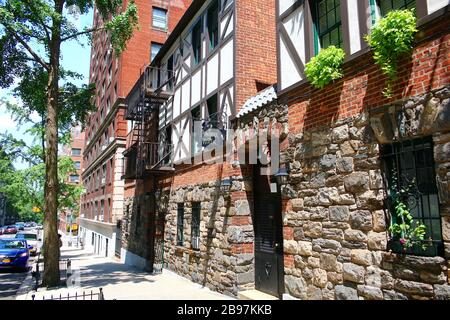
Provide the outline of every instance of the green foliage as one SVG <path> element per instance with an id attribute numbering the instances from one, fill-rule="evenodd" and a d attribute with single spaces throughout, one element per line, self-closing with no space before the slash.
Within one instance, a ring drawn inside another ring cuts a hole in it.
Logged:
<path id="1" fill-rule="evenodd" d="M 414 38 L 417 31 L 416 24 L 416 18 L 413 10 L 395 10 L 388 13 L 384 18 L 380 19 L 374 27 L 369 35 L 366 35 L 365 39 L 373 50 L 375 62 L 379 65 L 382 71 L 388 78 L 387 85 L 383 93 L 387 97 L 392 97 L 392 86 L 397 76 L 397 64 L 400 56 L 411 51 L 413 47 Z"/>
<path id="2" fill-rule="evenodd" d="M 333 46 L 327 48 L 320 51 L 318 55 L 314 57 L 307 63 L 305 67 L 305 71 L 307 78 L 315 87 L 320 89 L 324 87 L 332 81 L 343 77 L 342 66 L 345 56 L 345 52 L 340 48 Z"/>
<path id="3" fill-rule="evenodd" d="M 117 15 L 110 20 L 106 24 L 106 29 L 111 32 L 111 41 L 113 49 L 119 54 L 125 50 L 127 41 L 131 38 L 133 34 L 133 30 L 138 26 L 138 21 L 137 8 L 133 0 L 132 0 L 123 14 Z"/>
<path id="4" fill-rule="evenodd" d="M 389 230 L 394 238 L 398 238 L 400 243 L 403 247 L 404 251 L 416 245 L 420 245 L 424 251 L 427 247 L 427 243 L 424 241 L 426 234 L 426 226 L 422 223 L 420 221 L 414 220 L 407 205 L 403 202 L 411 190 L 415 187 L 414 181 L 407 186 L 400 189 L 397 180 L 396 170 L 393 170 L 391 180 L 390 193 L 395 213 L 396 221 L 391 223 Z"/>

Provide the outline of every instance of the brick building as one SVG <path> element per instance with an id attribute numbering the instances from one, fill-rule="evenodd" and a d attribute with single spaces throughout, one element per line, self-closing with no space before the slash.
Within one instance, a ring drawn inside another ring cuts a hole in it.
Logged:
<path id="1" fill-rule="evenodd" d="M 62 146 L 61 156 L 68 156 L 73 160 L 76 171 L 69 174 L 66 182 L 70 184 L 82 185 L 81 177 L 82 173 L 83 161 L 83 153 L 85 142 L 85 133 L 82 131 L 80 126 L 72 128 L 71 133 L 70 144 Z M 69 220 L 71 215 L 79 216 L 79 212 L 69 212 L 63 209 L 59 214 L 59 229 L 64 232 L 67 232 L 67 227 L 70 222 Z M 78 219 L 72 221 L 73 224 L 78 224 Z"/>
<path id="2" fill-rule="evenodd" d="M 127 45 L 127 50 L 116 58 L 110 46 L 110 35 L 105 31 L 97 33 L 93 39 L 91 53 L 90 82 L 96 84 L 97 92 L 94 100 L 98 110 L 89 116 L 86 132 L 82 179 L 86 192 L 82 197 L 80 225 L 85 246 L 92 248 L 94 252 L 107 256 L 120 255 L 120 229 L 120 223 L 123 213 L 124 183 L 121 178 L 123 174 L 123 157 L 122 153 L 125 149 L 127 133 L 127 122 L 124 118 L 124 100 L 140 75 L 143 69 L 155 55 L 181 17 L 190 1 L 150 1 L 136 0 L 140 29 L 134 31 L 134 35 Z M 95 10 L 93 25 L 97 26 L 102 24 L 102 19 Z M 125 7 L 128 1 L 124 1 Z"/>

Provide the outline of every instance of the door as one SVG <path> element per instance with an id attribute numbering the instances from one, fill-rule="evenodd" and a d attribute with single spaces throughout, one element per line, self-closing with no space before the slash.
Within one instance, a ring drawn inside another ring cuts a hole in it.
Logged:
<path id="1" fill-rule="evenodd" d="M 121 248 L 122 244 L 121 240 L 122 232 L 121 228 L 122 226 L 122 221 L 120 220 L 118 220 L 116 228 L 115 254 L 116 257 L 119 258 L 121 257 Z"/>
<path id="2" fill-rule="evenodd" d="M 253 179 L 254 183 L 254 220 L 255 242 L 255 286 L 257 290 L 279 297 L 282 295 L 284 286 L 283 273 L 283 262 L 281 202 L 281 194 L 273 176 L 261 175 L 261 165 L 254 165 Z"/>

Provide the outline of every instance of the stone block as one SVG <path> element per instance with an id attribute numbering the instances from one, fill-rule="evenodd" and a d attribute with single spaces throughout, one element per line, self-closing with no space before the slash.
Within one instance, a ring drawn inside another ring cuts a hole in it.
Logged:
<path id="1" fill-rule="evenodd" d="M 327 282 L 327 273 L 325 270 L 316 268 L 316 269 L 313 270 L 313 274 L 312 283 L 316 286 L 322 288 L 323 288 L 326 286 Z"/>
<path id="2" fill-rule="evenodd" d="M 369 189 L 369 177 L 368 173 L 364 172 L 356 172 L 351 174 L 350 174 L 344 178 L 344 184 L 345 188 L 348 192 L 355 193 L 362 193 L 367 190 Z"/>
<path id="3" fill-rule="evenodd" d="M 236 200 L 235 203 L 235 209 L 236 215 L 240 215 L 244 216 L 246 215 L 250 215 L 250 209 L 249 202 L 246 200 Z"/>
<path id="4" fill-rule="evenodd" d="M 298 252 L 298 245 L 297 241 L 293 240 L 284 240 L 283 244 L 284 250 L 285 253 L 290 254 L 297 254 Z"/>
<path id="5" fill-rule="evenodd" d="M 445 284 L 441 285 L 434 285 L 434 290 L 435 298 L 438 300 L 450 300 L 450 285 L 448 284 Z"/>
<path id="6" fill-rule="evenodd" d="M 372 263 L 372 255 L 371 251 L 367 250 L 360 249 L 356 249 L 351 251 L 351 261 L 356 264 L 364 266 L 370 266 Z"/>
<path id="7" fill-rule="evenodd" d="M 306 237 L 314 238 L 318 238 L 321 237 L 322 233 L 322 224 L 319 222 L 308 222 L 303 225 L 303 227 L 304 233 Z"/>
<path id="8" fill-rule="evenodd" d="M 303 299 L 307 299 L 307 285 L 304 279 L 302 278 L 295 277 L 290 275 L 288 275 L 284 277 L 285 287 L 286 291 L 291 295 L 297 298 Z"/>
<path id="9" fill-rule="evenodd" d="M 351 263 L 344 263 L 343 266 L 343 279 L 346 280 L 357 283 L 364 283 L 365 273 L 365 268 L 361 266 Z"/>
<path id="10" fill-rule="evenodd" d="M 298 247 L 298 254 L 304 256 L 311 256 L 313 251 L 312 247 L 312 243 L 308 241 L 299 241 L 298 244 L 297 249 Z"/>
<path id="11" fill-rule="evenodd" d="M 349 173 L 353 172 L 354 168 L 354 162 L 352 157 L 345 157 L 337 159 L 336 164 L 337 173 Z"/>
<path id="12" fill-rule="evenodd" d="M 369 249 L 374 250 L 386 250 L 387 244 L 387 237 L 386 232 L 379 232 L 381 233 L 369 231 L 368 236 L 368 243 Z"/>
<path id="13" fill-rule="evenodd" d="M 364 285 L 358 285 L 357 288 L 358 294 L 363 297 L 367 300 L 383 300 L 383 294 L 382 290 L 376 287 Z"/>
<path id="14" fill-rule="evenodd" d="M 349 128 L 347 124 L 340 126 L 333 129 L 331 135 L 331 139 L 333 143 L 340 143 L 344 141 L 349 139 Z"/>
<path id="15" fill-rule="evenodd" d="M 336 267 L 337 259 L 335 255 L 326 253 L 321 253 L 320 256 L 320 267 L 328 271 L 336 271 Z"/>
<path id="16" fill-rule="evenodd" d="M 432 296 L 433 294 L 433 286 L 429 284 L 422 283 L 413 281 L 409 281 L 400 279 L 396 279 L 394 285 L 395 290 L 399 291 L 406 294 L 412 294 L 426 296 Z"/>
<path id="17" fill-rule="evenodd" d="M 344 238 L 344 231 L 340 229 L 334 228 L 325 228 L 323 229 L 322 230 L 322 236 L 327 239 L 330 239 L 338 241 L 342 241 Z"/>
<path id="18" fill-rule="evenodd" d="M 350 223 L 353 229 L 357 229 L 361 230 L 366 231 L 372 230 L 373 226 L 373 220 L 371 212 L 366 210 L 358 210 L 350 213 Z"/>
<path id="19" fill-rule="evenodd" d="M 358 297 L 357 290 L 351 287 L 346 286 L 342 285 L 337 285 L 335 288 L 335 294 L 336 300 L 358 300 Z"/>
<path id="20" fill-rule="evenodd" d="M 334 221 L 347 222 L 349 219 L 350 215 L 349 210 L 347 206 L 331 206 L 329 209 L 329 215 L 330 221 Z"/>
<path id="21" fill-rule="evenodd" d="M 383 210 L 377 210 L 372 213 L 373 218 L 373 231 L 377 232 L 381 232 L 386 231 L 386 221 L 385 214 Z"/>
<path id="22" fill-rule="evenodd" d="M 313 249 L 314 251 L 321 252 L 329 253 L 337 255 L 340 251 L 341 249 L 341 245 L 338 241 L 325 239 L 314 239 L 312 243 Z"/>
<path id="23" fill-rule="evenodd" d="M 336 163 L 336 155 L 330 154 L 325 154 L 320 158 L 320 162 L 321 168 L 325 170 L 329 170 L 335 167 Z"/>
<path id="24" fill-rule="evenodd" d="M 295 198 L 297 199 L 291 199 L 292 209 L 296 211 L 301 210 L 304 208 L 304 203 L 303 199 L 299 198 Z"/>

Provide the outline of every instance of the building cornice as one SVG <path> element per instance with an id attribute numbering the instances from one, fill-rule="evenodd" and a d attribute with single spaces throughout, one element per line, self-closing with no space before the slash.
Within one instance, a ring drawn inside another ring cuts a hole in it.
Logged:
<path id="1" fill-rule="evenodd" d="M 93 170 L 95 168 L 113 153 L 114 153 L 117 148 L 122 147 L 126 147 L 126 138 L 115 138 L 115 140 L 111 143 L 108 146 L 105 150 L 101 152 L 99 156 L 85 169 L 81 176 L 83 181 L 84 180 L 86 176 L 90 174 Z"/>
<path id="2" fill-rule="evenodd" d="M 124 98 L 117 98 L 116 102 L 115 103 L 108 114 L 106 116 L 105 120 L 103 121 L 91 140 L 89 142 L 86 146 L 83 153 L 83 156 L 88 153 L 99 139 L 105 130 L 110 124 L 116 115 L 117 112 L 120 108 L 125 107 L 124 100 Z"/>

